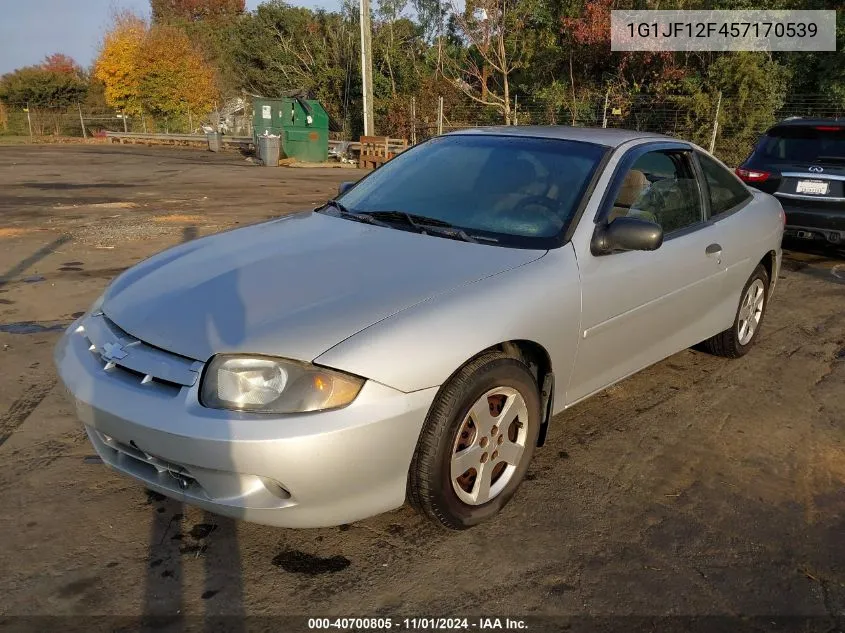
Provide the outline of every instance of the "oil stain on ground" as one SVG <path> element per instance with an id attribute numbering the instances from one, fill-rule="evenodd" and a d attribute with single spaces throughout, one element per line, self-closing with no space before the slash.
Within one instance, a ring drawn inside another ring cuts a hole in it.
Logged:
<path id="1" fill-rule="evenodd" d="M 209 536 L 212 532 L 216 530 L 218 526 L 215 524 L 204 523 L 200 523 L 193 526 L 190 531 L 190 536 L 197 540 L 203 539 Z"/>
<path id="2" fill-rule="evenodd" d="M 14 334 L 32 334 L 45 332 L 60 331 L 64 330 L 68 324 L 57 323 L 52 325 L 43 325 L 39 323 L 30 321 L 23 321 L 14 323 L 4 324 L 0 324 L 0 332 Z"/>
<path id="3" fill-rule="evenodd" d="M 339 572 L 349 567 L 351 563 L 346 557 L 338 555 L 326 558 L 313 555 L 297 550 L 288 550 L 280 553 L 272 559 L 272 563 L 287 572 L 312 576 Z"/>

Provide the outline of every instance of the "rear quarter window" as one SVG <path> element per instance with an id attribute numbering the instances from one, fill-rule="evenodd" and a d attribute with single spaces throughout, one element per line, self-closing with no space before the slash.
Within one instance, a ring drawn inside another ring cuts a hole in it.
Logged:
<path id="1" fill-rule="evenodd" d="M 698 153 L 698 158 L 707 183 L 709 194 L 711 213 L 711 217 L 727 212 L 749 200 L 752 196 L 748 189 L 720 164 L 705 154 Z"/>

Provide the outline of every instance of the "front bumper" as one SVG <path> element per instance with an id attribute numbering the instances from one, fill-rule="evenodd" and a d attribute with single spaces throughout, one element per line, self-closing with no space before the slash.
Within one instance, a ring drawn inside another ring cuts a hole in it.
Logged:
<path id="1" fill-rule="evenodd" d="M 204 408 L 198 401 L 199 382 L 176 389 L 141 383 L 136 377 L 121 370 L 105 370 L 100 355 L 89 350 L 89 341 L 76 330 L 85 317 L 71 326 L 56 347 L 55 360 L 58 372 L 98 454 L 108 465 L 143 482 L 146 487 L 213 512 L 253 522 L 285 527 L 326 527 L 355 521 L 401 506 L 405 501 L 407 473 L 425 417 L 437 388 L 407 394 L 368 380 L 354 402 L 341 410 L 273 417 Z"/>

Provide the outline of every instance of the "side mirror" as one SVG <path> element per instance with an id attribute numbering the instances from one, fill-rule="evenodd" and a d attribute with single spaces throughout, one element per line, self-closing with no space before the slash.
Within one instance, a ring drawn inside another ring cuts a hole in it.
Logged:
<path id="1" fill-rule="evenodd" d="M 357 183 L 349 181 L 341 182 L 338 188 L 338 195 L 342 195 Z"/>
<path id="2" fill-rule="evenodd" d="M 597 256 L 610 254 L 616 251 L 628 251 L 633 250 L 650 251 L 658 249 L 663 244 L 663 231 L 660 225 L 646 220 L 630 217 L 619 217 L 607 224 L 598 225 L 595 230 L 591 244 L 591 252 Z"/>

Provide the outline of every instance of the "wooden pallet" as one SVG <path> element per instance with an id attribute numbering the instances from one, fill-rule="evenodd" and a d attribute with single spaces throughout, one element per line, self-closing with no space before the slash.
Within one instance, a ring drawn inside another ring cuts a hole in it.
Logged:
<path id="1" fill-rule="evenodd" d="M 392 158 L 397 154 L 407 149 L 408 144 L 407 139 L 390 138 L 385 136 L 360 136 L 360 145 L 359 168 L 366 169 L 374 169 L 383 164 Z"/>

